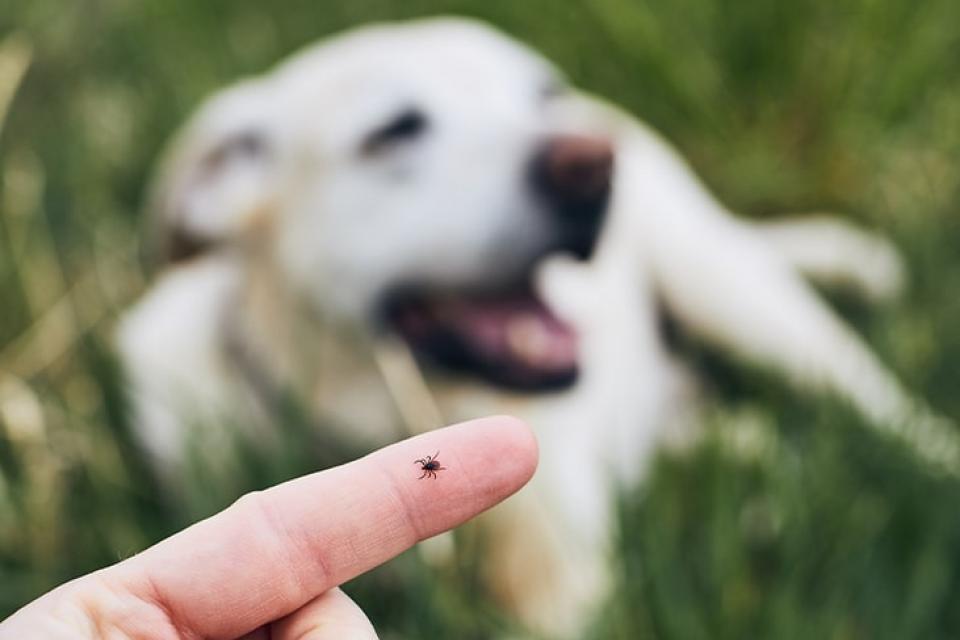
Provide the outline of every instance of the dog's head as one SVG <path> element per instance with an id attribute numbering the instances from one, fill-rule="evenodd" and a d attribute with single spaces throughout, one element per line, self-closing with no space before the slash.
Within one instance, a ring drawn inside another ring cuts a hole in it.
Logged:
<path id="1" fill-rule="evenodd" d="M 574 333 L 538 300 L 530 281 L 534 269 L 545 256 L 562 251 L 586 258 L 595 243 L 609 195 L 612 158 L 611 143 L 601 138 L 556 131 L 550 114 L 566 90 L 556 71 L 537 54 L 485 26 L 462 20 L 435 20 L 396 26 L 371 27 L 341 36 L 301 53 L 266 76 L 245 82 L 214 97 L 184 130 L 170 154 L 155 197 L 168 260 L 182 260 L 200 252 L 223 251 L 268 255 L 295 290 L 324 312 L 402 334 L 420 355 L 446 366 L 476 373 L 491 381 L 519 388 L 549 388 L 571 383 L 577 371 Z"/>

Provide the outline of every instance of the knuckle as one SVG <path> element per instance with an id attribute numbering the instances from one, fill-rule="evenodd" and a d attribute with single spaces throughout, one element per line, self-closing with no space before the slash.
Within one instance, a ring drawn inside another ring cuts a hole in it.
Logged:
<path id="1" fill-rule="evenodd" d="M 107 638 L 119 640 L 133 639 L 144 640 L 191 639 L 195 637 L 177 626 L 164 608 L 124 587 L 115 583 L 106 574 L 99 572 L 82 579 L 68 589 L 53 611 L 53 618 L 59 623 L 81 633 L 80 637 L 95 639 Z"/>

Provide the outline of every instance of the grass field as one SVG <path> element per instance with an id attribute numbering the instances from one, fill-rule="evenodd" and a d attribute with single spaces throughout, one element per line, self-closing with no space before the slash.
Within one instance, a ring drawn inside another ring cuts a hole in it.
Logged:
<path id="1" fill-rule="evenodd" d="M 960 420 L 960 4 L 954 0 L 813 0 L 738 2 L 718 0 L 454 0 L 258 1 L 250 0 L 0 0 L 0 618 L 59 582 L 127 556 L 248 490 L 302 473 L 350 452 L 327 451 L 328 460 L 306 456 L 298 446 L 267 462 L 248 454 L 242 475 L 199 493 L 188 509 L 166 506 L 127 431 L 120 382 L 108 345 L 115 315 L 145 287 L 138 216 L 145 183 L 163 141 L 206 93 L 244 74 L 256 72 L 319 36 L 362 22 L 441 13 L 481 16 L 544 51 L 579 84 L 619 102 L 667 134 L 726 203 L 754 218 L 784 211 L 832 210 L 891 236 L 907 256 L 911 283 L 903 299 L 877 310 L 843 298 L 834 301 L 906 383 L 946 416 Z M 646 485 L 620 498 L 619 588 L 594 627 L 595 638 L 957 638 L 960 630 L 960 483 L 933 473 L 830 399 L 800 398 L 761 372 L 732 364 L 721 355 L 695 343 L 687 348 L 714 380 L 710 435 L 692 453 L 660 456 Z M 474 560 L 436 576 L 411 553 L 346 587 L 370 613 L 384 638 L 481 638 L 513 625 L 479 594 Z M 292 443 L 303 430 L 294 415 L 289 425 Z"/>

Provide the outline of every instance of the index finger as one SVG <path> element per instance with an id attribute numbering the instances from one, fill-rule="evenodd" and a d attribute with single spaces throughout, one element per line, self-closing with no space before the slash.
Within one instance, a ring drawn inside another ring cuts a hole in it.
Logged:
<path id="1" fill-rule="evenodd" d="M 506 498 L 527 483 L 537 466 L 537 444 L 528 426 L 512 417 L 493 417 L 464 423 L 417 436 L 377 451 L 352 463 L 297 479 L 245 497 L 226 510 L 191 527 L 105 572 L 133 594 L 159 605 L 176 628 L 199 637 L 237 637 L 299 608 L 316 596 L 388 560 L 419 541 L 455 527 Z M 443 468 L 438 477 L 419 480 L 422 470 L 414 461 L 437 452 Z"/>

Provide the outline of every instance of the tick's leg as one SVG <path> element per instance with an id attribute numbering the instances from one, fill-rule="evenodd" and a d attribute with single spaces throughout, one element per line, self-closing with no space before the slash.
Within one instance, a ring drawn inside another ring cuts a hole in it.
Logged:
<path id="1" fill-rule="evenodd" d="M 423 479 L 427 474 L 427 472 L 425 472 L 425 473 L 421 475 L 418 479 Z"/>

